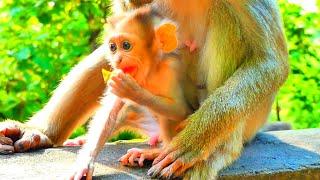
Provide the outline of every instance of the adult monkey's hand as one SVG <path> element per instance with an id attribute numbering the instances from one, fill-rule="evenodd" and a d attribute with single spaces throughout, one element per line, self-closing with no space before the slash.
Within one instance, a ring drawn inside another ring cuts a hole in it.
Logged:
<path id="1" fill-rule="evenodd" d="M 191 116 L 188 120 L 189 124 L 179 135 L 175 137 L 169 146 L 154 160 L 153 165 L 148 171 L 148 175 L 152 177 L 159 177 L 171 179 L 171 178 L 182 177 L 188 169 L 192 167 L 197 163 L 201 162 L 207 158 L 209 154 L 203 143 L 197 138 L 199 134 L 193 134 L 196 136 L 187 136 L 194 128 L 200 122 L 194 122 L 194 124 L 192 119 L 197 120 Z M 198 131 L 200 136 L 201 132 Z"/>
<path id="2" fill-rule="evenodd" d="M 19 122 L 9 120 L 0 123 L 0 154 L 11 154 L 15 152 L 24 152 L 37 149 L 51 147 L 53 145 L 50 139 L 40 131 L 35 128 L 28 127 L 28 126 Z"/>
<path id="3" fill-rule="evenodd" d="M 0 123 L 0 132 L 2 135 L 1 139 L 3 139 L 6 143 L 1 142 L 0 150 L 8 153 L 12 152 L 12 147 L 14 147 L 14 152 L 25 152 L 31 150 L 51 147 L 54 145 L 60 146 L 69 137 L 75 128 L 86 121 L 93 113 L 99 105 L 98 100 L 105 88 L 101 72 L 103 68 L 108 69 L 107 63 L 104 57 L 105 47 L 101 46 L 100 47 L 83 60 L 71 70 L 69 74 L 65 77 L 53 94 L 48 103 L 27 122 L 23 124 L 15 121 L 9 120 Z M 12 139 L 12 143 L 7 139 L 8 138 Z"/>

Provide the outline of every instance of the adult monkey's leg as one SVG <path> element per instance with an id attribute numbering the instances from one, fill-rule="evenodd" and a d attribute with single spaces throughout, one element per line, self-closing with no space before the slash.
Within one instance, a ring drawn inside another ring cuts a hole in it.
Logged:
<path id="1" fill-rule="evenodd" d="M 36 149 L 45 147 L 49 147 L 53 145 L 61 145 L 70 135 L 75 128 L 85 122 L 94 112 L 99 105 L 98 100 L 102 94 L 105 86 L 101 73 L 101 68 L 108 68 L 106 60 L 104 58 L 105 51 L 103 46 L 96 50 L 86 58 L 73 68 L 71 72 L 65 77 L 53 94 L 47 105 L 30 119 L 25 125 L 17 122 L 9 121 L 0 124 L 0 133 L 7 137 L 19 139 L 14 144 L 15 152 L 23 152 L 32 149 Z"/>

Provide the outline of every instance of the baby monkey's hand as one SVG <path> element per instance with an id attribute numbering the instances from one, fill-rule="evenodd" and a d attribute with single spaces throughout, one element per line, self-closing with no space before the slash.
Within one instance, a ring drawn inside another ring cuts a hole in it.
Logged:
<path id="1" fill-rule="evenodd" d="M 121 98 L 125 98 L 133 101 L 141 105 L 144 98 L 147 93 L 147 91 L 138 84 L 130 75 L 126 74 L 121 71 L 119 71 L 115 73 L 108 82 L 109 87 L 111 92 L 117 96 Z"/>

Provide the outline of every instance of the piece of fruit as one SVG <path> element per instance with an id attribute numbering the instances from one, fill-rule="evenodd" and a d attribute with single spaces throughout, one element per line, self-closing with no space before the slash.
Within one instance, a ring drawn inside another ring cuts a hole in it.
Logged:
<path id="1" fill-rule="evenodd" d="M 103 78 L 106 84 L 108 81 L 114 73 L 113 71 L 111 72 L 105 69 L 102 69 L 102 72 Z"/>

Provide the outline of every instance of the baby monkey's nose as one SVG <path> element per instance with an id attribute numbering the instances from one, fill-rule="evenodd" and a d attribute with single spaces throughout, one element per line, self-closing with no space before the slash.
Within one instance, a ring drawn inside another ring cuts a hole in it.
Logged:
<path id="1" fill-rule="evenodd" d="M 122 56 L 117 56 L 115 60 L 116 60 L 116 64 L 119 65 L 120 65 L 123 59 Z"/>

